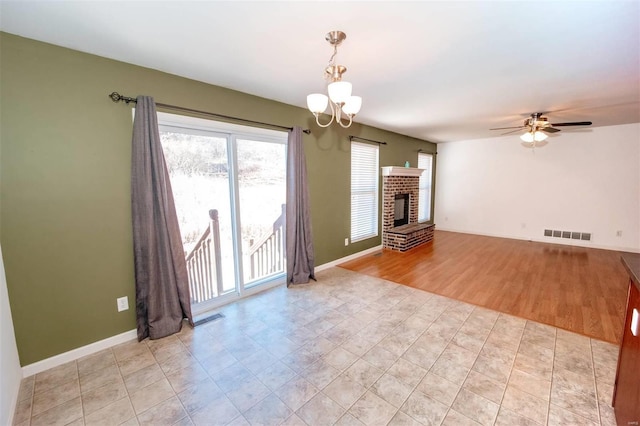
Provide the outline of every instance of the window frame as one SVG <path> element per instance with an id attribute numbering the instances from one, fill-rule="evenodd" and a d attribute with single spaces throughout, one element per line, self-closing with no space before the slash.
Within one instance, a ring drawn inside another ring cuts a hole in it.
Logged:
<path id="1" fill-rule="evenodd" d="M 379 190 L 380 170 L 379 145 L 359 142 L 351 141 L 350 202 L 350 242 L 353 243 L 377 237 L 379 236 Z M 361 173 L 365 175 L 366 180 L 359 182 L 354 181 L 354 177 L 358 177 L 354 172 Z M 369 195 L 366 205 L 361 198 L 356 200 L 355 196 Z M 370 220 L 365 226 L 354 226 L 363 220 L 363 218 Z M 359 157 L 364 157 L 365 161 L 357 162 Z M 368 177 L 365 174 L 371 173 Z M 354 153 L 359 154 L 354 157 Z M 368 159 L 365 155 L 369 155 Z"/>
<path id="2" fill-rule="evenodd" d="M 420 176 L 419 181 L 419 194 L 418 223 L 427 223 L 432 221 L 433 176 L 434 153 L 428 153 L 418 152 L 418 168 L 423 168 L 425 169 Z M 421 166 L 421 158 L 429 162 L 428 169 L 423 162 Z"/>

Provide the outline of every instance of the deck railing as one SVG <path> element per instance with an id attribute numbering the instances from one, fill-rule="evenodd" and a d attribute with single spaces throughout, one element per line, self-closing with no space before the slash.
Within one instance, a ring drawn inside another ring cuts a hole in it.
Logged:
<path id="1" fill-rule="evenodd" d="M 218 211 L 214 209 L 209 211 L 210 218 L 209 225 L 194 247 L 186 256 L 186 260 L 191 296 L 191 304 L 198 303 L 210 300 L 222 293 L 223 284 L 221 264 L 220 237 L 218 215 Z"/>
<path id="2" fill-rule="evenodd" d="M 286 255 L 285 244 L 285 207 L 284 203 L 281 207 L 281 214 L 273 224 L 271 233 L 265 235 L 255 242 L 252 242 L 249 251 L 248 256 L 250 264 L 250 280 L 256 280 L 277 273 L 284 272 Z"/>

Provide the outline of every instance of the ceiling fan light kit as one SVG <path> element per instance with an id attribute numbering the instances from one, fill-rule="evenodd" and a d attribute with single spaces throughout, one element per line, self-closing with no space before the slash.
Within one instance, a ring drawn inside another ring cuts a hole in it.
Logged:
<path id="1" fill-rule="evenodd" d="M 517 129 L 508 131 L 504 135 L 512 133 L 526 128 L 526 132 L 519 137 L 523 141 L 522 145 L 529 148 L 533 148 L 546 145 L 547 142 L 543 142 L 547 139 L 549 133 L 556 133 L 561 131 L 555 127 L 570 126 L 588 126 L 593 123 L 589 121 L 558 123 L 550 123 L 547 117 L 542 116 L 543 113 L 532 113 L 530 117 L 524 120 L 524 124 L 521 126 L 496 128 L 489 129 L 492 130 L 498 130 Z"/>
<path id="2" fill-rule="evenodd" d="M 344 128 L 350 127 L 353 121 L 353 117 L 360 111 L 362 103 L 362 97 L 352 95 L 352 84 L 346 81 L 342 81 L 342 75 L 346 72 L 347 68 L 342 65 L 336 65 L 335 60 L 337 53 L 337 48 L 346 38 L 346 34 L 341 31 L 330 31 L 325 37 L 334 50 L 324 73 L 324 78 L 330 82 L 327 87 L 328 96 L 323 94 L 317 93 L 311 94 L 307 96 L 307 104 L 308 108 L 314 115 L 318 126 L 323 127 L 327 127 L 335 120 L 338 124 Z M 331 118 L 329 122 L 325 124 L 320 124 L 319 117 L 326 109 L 329 105 L 331 112 Z M 347 117 L 343 121 L 343 116 Z"/>

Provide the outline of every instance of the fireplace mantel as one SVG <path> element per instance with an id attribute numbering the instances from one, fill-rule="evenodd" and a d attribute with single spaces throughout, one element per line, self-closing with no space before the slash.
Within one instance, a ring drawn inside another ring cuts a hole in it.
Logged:
<path id="1" fill-rule="evenodd" d="M 413 168 L 409 167 L 391 166 L 382 167 L 382 176 L 398 176 L 419 177 L 425 169 Z"/>

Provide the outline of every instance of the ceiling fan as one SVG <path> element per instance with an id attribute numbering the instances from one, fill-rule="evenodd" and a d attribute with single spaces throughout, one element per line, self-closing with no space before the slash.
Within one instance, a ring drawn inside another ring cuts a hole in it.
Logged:
<path id="1" fill-rule="evenodd" d="M 526 118 L 523 125 L 521 126 L 494 128 L 488 130 L 511 130 L 502 134 L 505 135 L 516 132 L 523 129 L 526 129 L 525 133 L 519 137 L 523 140 L 523 146 L 530 147 L 542 146 L 547 143 L 541 143 L 548 137 L 547 133 L 556 133 L 562 130 L 556 127 L 571 126 L 588 126 L 593 123 L 590 121 L 555 123 L 550 123 L 547 117 L 542 116 L 545 113 L 532 113 L 530 117 Z"/>

